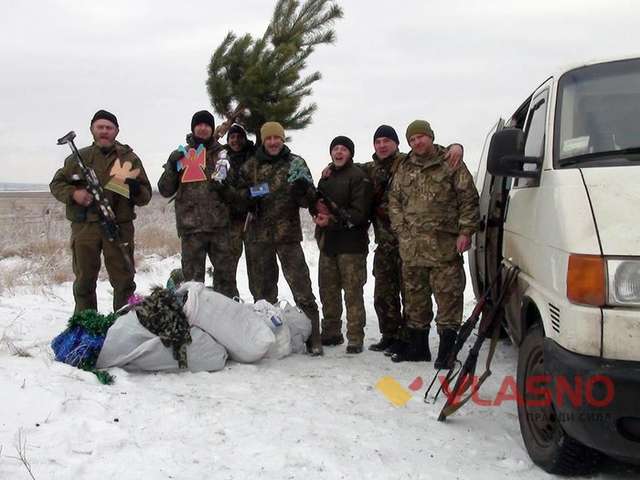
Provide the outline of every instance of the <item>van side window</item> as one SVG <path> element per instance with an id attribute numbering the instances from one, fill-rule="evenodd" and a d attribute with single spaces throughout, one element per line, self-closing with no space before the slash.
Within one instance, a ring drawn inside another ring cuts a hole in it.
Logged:
<path id="1" fill-rule="evenodd" d="M 542 159 L 544 155 L 546 119 L 547 107 L 547 91 L 532 100 L 531 104 L 533 109 L 530 112 L 525 132 L 525 138 L 524 155 L 535 157 Z M 539 178 L 518 178 L 515 187 L 533 187 L 539 185 Z M 534 170 L 542 167 L 532 164 L 525 164 L 522 170 Z"/>

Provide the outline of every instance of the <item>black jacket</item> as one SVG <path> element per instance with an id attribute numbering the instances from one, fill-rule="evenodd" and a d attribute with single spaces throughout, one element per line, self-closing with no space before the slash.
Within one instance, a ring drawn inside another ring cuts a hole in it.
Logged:
<path id="1" fill-rule="evenodd" d="M 320 179 L 317 189 L 319 197 L 324 197 L 325 203 L 332 213 L 333 219 L 327 227 L 316 227 L 316 237 L 320 249 L 324 254 L 332 255 L 350 253 L 367 253 L 369 240 L 368 231 L 372 199 L 372 190 L 371 183 L 367 175 L 351 161 L 341 168 L 331 165 L 332 172 L 330 176 Z"/>

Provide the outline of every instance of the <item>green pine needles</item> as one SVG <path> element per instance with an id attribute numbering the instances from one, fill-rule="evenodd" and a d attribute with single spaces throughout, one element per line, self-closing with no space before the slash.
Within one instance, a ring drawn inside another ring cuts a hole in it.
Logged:
<path id="1" fill-rule="evenodd" d="M 249 34 L 238 37 L 230 31 L 212 55 L 208 70 L 207 90 L 213 107 L 216 113 L 225 117 L 228 125 L 234 121 L 243 124 L 247 131 L 254 134 L 260 144 L 259 129 L 267 121 L 279 121 L 286 130 L 303 129 L 309 124 L 317 107 L 315 103 L 303 105 L 303 100 L 312 93 L 311 85 L 322 77 L 318 71 L 302 76 L 308 58 L 317 45 L 334 43 L 335 33 L 332 27 L 335 21 L 343 16 L 342 9 L 332 0 L 308 0 L 303 3 L 297 0 L 278 0 L 268 27 L 261 38 L 255 39 Z M 225 132 L 217 131 L 219 137 Z"/>

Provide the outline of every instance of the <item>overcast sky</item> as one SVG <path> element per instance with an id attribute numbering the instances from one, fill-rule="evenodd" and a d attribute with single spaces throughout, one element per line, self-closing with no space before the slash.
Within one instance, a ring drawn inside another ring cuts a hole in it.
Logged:
<path id="1" fill-rule="evenodd" d="M 356 143 L 356 161 L 366 161 L 372 153 L 372 133 L 383 122 L 395 127 L 401 139 L 401 149 L 409 150 L 403 135 L 407 124 L 418 117 L 431 121 L 438 143 L 461 142 L 465 147 L 465 159 L 473 171 L 487 132 L 498 117 L 510 114 L 532 90 L 559 67 L 588 60 L 640 54 L 640 2 L 633 0 L 440 1 L 418 0 L 340 0 L 345 17 L 336 23 L 337 43 L 321 47 L 310 57 L 309 70 L 319 70 L 324 77 L 314 85 L 313 100 L 319 105 L 311 126 L 303 131 L 290 131 L 292 150 L 306 158 L 315 176 L 328 161 L 328 144 L 338 134 L 350 136 Z M 268 24 L 275 0 L 225 1 L 116 0 L 96 2 L 76 0 L 34 0 L 27 2 L 4 2 L 0 26 L 2 73 L 0 77 L 0 146 L 2 166 L 0 182 L 48 183 L 70 150 L 55 145 L 56 139 L 70 130 L 76 130 L 78 147 L 90 143 L 89 120 L 97 109 L 104 108 L 116 114 L 120 124 L 119 140 L 132 146 L 141 158 L 152 183 L 156 184 L 168 154 L 184 141 L 193 112 L 210 106 L 205 85 L 208 59 L 228 31 L 261 35 Z"/>

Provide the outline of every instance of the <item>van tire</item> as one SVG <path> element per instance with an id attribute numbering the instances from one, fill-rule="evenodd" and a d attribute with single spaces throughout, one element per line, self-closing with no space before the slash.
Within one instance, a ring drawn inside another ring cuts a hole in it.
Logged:
<path id="1" fill-rule="evenodd" d="M 544 337 L 543 327 L 539 322 L 529 328 L 519 350 L 517 373 L 517 381 L 518 391 L 525 401 L 518 403 L 518 414 L 520 429 L 525 446 L 533 462 L 547 472 L 552 474 L 567 475 L 587 474 L 593 472 L 600 462 L 602 454 L 582 444 L 569 436 L 563 429 L 560 422 L 557 418 L 552 404 L 543 407 L 528 405 L 527 400 L 544 398 L 527 393 L 525 386 L 528 377 L 534 375 L 544 375 L 543 341 Z"/>

